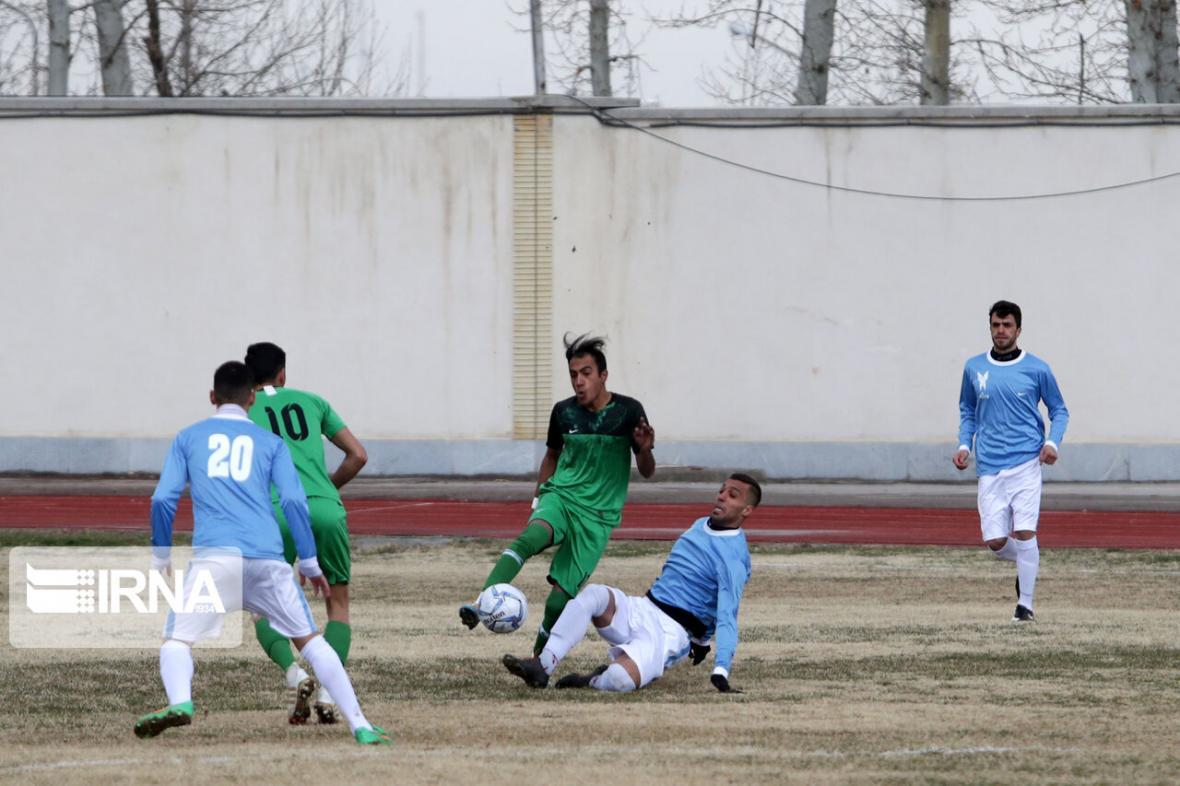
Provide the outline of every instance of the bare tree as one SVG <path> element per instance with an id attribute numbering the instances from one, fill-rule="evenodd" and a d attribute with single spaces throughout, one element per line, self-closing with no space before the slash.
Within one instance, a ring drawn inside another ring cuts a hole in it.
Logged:
<path id="1" fill-rule="evenodd" d="M 950 0 L 924 0 L 925 10 L 923 65 L 921 76 L 921 104 L 944 105 L 950 103 Z"/>
<path id="2" fill-rule="evenodd" d="M 594 95 L 612 95 L 612 85 L 621 84 L 627 96 L 641 93 L 641 70 L 644 64 L 638 52 L 643 37 L 633 37 L 628 26 L 632 15 L 621 0 L 547 0 L 541 4 L 542 25 L 552 46 L 546 48 L 546 75 L 551 89 L 556 84 L 565 94 L 576 95 L 584 91 Z M 530 5 L 517 2 L 512 10 L 520 17 L 529 17 Z M 522 32 L 530 28 L 517 28 Z"/>
<path id="3" fill-rule="evenodd" d="M 49 34 L 48 75 L 48 96 L 64 96 L 68 94 L 68 85 L 70 58 L 70 9 L 68 0 L 47 0 L 47 10 Z"/>
<path id="4" fill-rule="evenodd" d="M 806 0 L 803 12 L 803 26 L 800 48 L 798 81 L 794 96 L 795 103 L 801 105 L 821 105 L 827 103 L 828 81 L 831 53 L 834 40 L 837 0 Z"/>
<path id="5" fill-rule="evenodd" d="M 135 88 L 162 96 L 232 95 L 237 96 L 402 94 L 410 81 L 408 52 L 391 65 L 383 65 L 384 28 L 376 21 L 373 0 L 75 0 L 71 7 L 69 0 L 0 0 L 0 91 L 39 93 L 39 64 L 50 60 L 51 91 L 131 95 Z M 48 51 L 38 32 L 50 30 Z M 71 62 L 78 85 L 68 83 Z"/>
<path id="6" fill-rule="evenodd" d="M 127 96 L 133 94 L 133 85 L 127 39 L 123 16 L 123 6 L 127 0 L 93 0 L 94 17 L 99 51 L 99 67 L 101 72 L 104 94 L 110 96 Z"/>
<path id="7" fill-rule="evenodd" d="M 588 42 L 593 96 L 611 96 L 609 29 L 610 12 L 608 0 L 590 0 L 589 5 Z"/>
<path id="8" fill-rule="evenodd" d="M 1178 101 L 1178 78 L 1177 19 L 1175 3 L 1170 0 L 1124 0 L 1127 29 L 1128 57 L 1128 76 L 1133 101 L 1140 103 L 1172 103 Z"/>
<path id="9" fill-rule="evenodd" d="M 24 92 L 34 96 L 39 95 L 40 75 L 40 37 L 41 21 L 36 13 L 44 8 L 30 7 L 29 3 L 11 2 L 7 0 L 0 0 L 0 10 L 7 12 L 0 18 L 0 51 L 3 60 L 0 64 L 0 85 L 9 86 L 8 94 Z M 21 90 L 22 84 L 27 84 L 27 88 Z"/>

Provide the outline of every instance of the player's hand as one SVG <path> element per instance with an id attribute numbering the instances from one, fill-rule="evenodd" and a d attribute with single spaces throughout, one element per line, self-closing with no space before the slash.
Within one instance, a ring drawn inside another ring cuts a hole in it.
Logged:
<path id="1" fill-rule="evenodd" d="M 1040 454 L 1040 459 L 1041 463 L 1049 465 L 1055 464 L 1058 458 L 1058 454 L 1055 448 L 1047 444 L 1042 447 Z"/>
<path id="2" fill-rule="evenodd" d="M 159 573 L 170 578 L 173 574 L 170 557 L 158 557 L 153 555 L 151 559 L 150 569 Z"/>
<path id="3" fill-rule="evenodd" d="M 651 450 L 654 446 L 655 433 L 645 417 L 641 417 L 639 423 L 635 428 L 633 432 L 633 440 L 640 450 Z"/>
<path id="4" fill-rule="evenodd" d="M 724 693 L 744 693 L 739 689 L 735 688 L 730 685 L 727 677 L 721 674 L 715 673 L 711 675 L 711 682 L 718 691 Z"/>
<path id="5" fill-rule="evenodd" d="M 331 593 L 330 586 L 325 578 L 322 574 L 318 576 L 307 578 L 312 584 L 314 595 L 326 598 L 331 598 Z M 301 575 L 301 579 L 306 578 Z"/>
<path id="6" fill-rule="evenodd" d="M 952 462 L 957 469 L 961 471 L 966 469 L 968 466 L 970 454 L 969 450 L 958 450 L 952 458 Z"/>
<path id="7" fill-rule="evenodd" d="M 692 660 L 692 665 L 699 665 L 707 656 L 711 650 L 711 646 L 697 643 L 698 642 L 690 642 L 690 656 Z"/>

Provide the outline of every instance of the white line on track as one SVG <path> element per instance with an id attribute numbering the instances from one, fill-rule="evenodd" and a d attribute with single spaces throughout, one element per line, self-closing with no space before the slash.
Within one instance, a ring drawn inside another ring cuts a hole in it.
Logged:
<path id="1" fill-rule="evenodd" d="M 375 512 L 404 509 L 408 508 L 427 507 L 437 504 L 435 501 L 425 501 L 423 502 L 405 503 L 387 506 L 361 508 L 352 510 L 347 514 L 351 518 L 355 518 L 360 515 Z"/>

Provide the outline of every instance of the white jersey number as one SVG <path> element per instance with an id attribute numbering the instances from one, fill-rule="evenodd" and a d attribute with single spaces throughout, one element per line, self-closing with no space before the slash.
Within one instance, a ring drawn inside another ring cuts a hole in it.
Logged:
<path id="1" fill-rule="evenodd" d="M 242 482 L 248 479 L 251 473 L 254 446 L 252 438 L 246 435 L 239 435 L 231 441 L 226 434 L 213 434 L 209 436 L 208 447 L 212 452 L 209 458 L 207 471 L 210 478 L 232 477 L 235 481 Z"/>

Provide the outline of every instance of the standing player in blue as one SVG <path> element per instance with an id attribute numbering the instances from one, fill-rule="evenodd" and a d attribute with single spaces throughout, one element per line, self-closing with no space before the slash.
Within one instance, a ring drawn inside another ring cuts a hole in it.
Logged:
<path id="1" fill-rule="evenodd" d="M 599 584 L 588 585 L 566 605 L 539 656 L 528 658 L 504 655 L 504 667 L 534 688 L 546 687 L 558 664 L 584 636 L 591 621 L 602 638 L 610 644 L 610 662 L 585 675 L 569 674 L 557 681 L 556 688 L 592 687 L 601 691 L 626 692 L 648 685 L 669 667 L 691 656 L 694 666 L 703 661 L 710 649 L 710 640 L 716 635 L 717 648 L 711 682 L 720 692 L 740 692 L 729 684 L 729 672 L 738 641 L 737 617 L 743 591 L 752 570 L 743 523 L 761 501 L 761 488 L 755 479 L 745 473 L 734 473 L 723 482 L 710 516 L 698 519 L 675 543 L 659 576 L 644 597 L 628 596 L 619 589 Z"/>
<path id="2" fill-rule="evenodd" d="M 1054 465 L 1070 417 L 1056 380 L 1048 364 L 1016 346 L 1023 325 L 1020 306 L 1001 299 L 988 311 L 993 348 L 987 353 L 970 358 L 965 365 L 959 401 L 960 411 L 959 448 L 951 461 L 958 470 L 966 470 L 973 442 L 979 479 L 978 502 L 983 539 L 997 558 L 1016 562 L 1017 604 L 1012 621 L 1033 622 L 1033 597 L 1039 564 L 1039 548 L 1036 537 L 1042 489 L 1042 464 Z M 1048 440 L 1038 404 L 1043 401 L 1048 411 L 1050 424 Z"/>
<path id="3" fill-rule="evenodd" d="M 327 597 L 331 590 L 319 566 L 310 526 L 307 500 L 285 443 L 278 437 L 252 423 L 246 413 L 254 399 L 253 377 L 245 364 L 231 360 L 216 369 L 210 400 L 217 408 L 216 414 L 179 432 L 173 443 L 151 501 L 153 569 L 169 572 L 172 527 L 180 495 L 188 482 L 194 510 L 194 550 L 235 549 L 241 556 L 241 595 L 225 605 L 227 611 L 243 608 L 268 620 L 273 629 L 292 640 L 334 697 L 359 744 L 388 744 L 390 739 L 383 730 L 370 724 L 362 713 L 352 685 L 339 657 L 317 632 L 309 606 L 284 557 L 282 537 L 271 506 L 271 484 L 276 489 L 299 556 L 299 572 Z M 224 614 L 213 610 L 169 614 L 160 654 L 160 672 L 170 706 L 138 718 L 133 731 L 141 738 L 154 737 L 169 728 L 192 723 L 193 642 L 219 635 Z M 187 597 L 198 571 L 189 570 L 184 590 Z M 315 680 L 308 680 L 307 694 L 315 690 Z"/>

